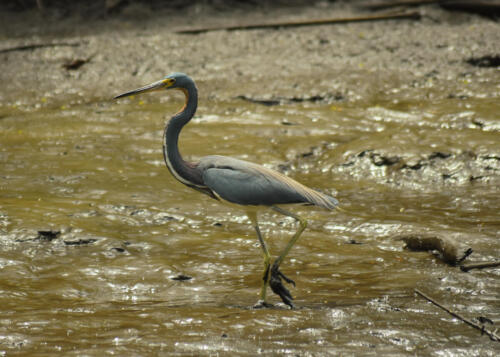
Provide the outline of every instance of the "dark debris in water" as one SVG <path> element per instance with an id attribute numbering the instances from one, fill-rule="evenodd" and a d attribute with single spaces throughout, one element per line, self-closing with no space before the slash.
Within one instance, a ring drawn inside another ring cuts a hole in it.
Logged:
<path id="1" fill-rule="evenodd" d="M 484 55 L 486 56 L 477 57 L 473 57 L 466 60 L 467 63 L 474 66 L 479 67 L 484 67 L 489 68 L 500 67 L 500 55 Z"/>
<path id="2" fill-rule="evenodd" d="M 280 100 L 274 99 L 261 99 L 249 97 L 245 95 L 239 95 L 235 98 L 237 99 L 241 99 L 252 103 L 259 104 L 267 106 L 272 106 L 281 104 Z"/>
<path id="3" fill-rule="evenodd" d="M 450 157 L 452 155 L 448 153 L 437 152 L 433 152 L 428 158 L 430 160 L 438 158 L 441 159 L 446 159 Z"/>
<path id="4" fill-rule="evenodd" d="M 171 280 L 180 281 L 187 281 L 192 279 L 192 277 L 182 274 L 180 274 L 176 276 L 171 278 Z"/>
<path id="5" fill-rule="evenodd" d="M 16 242 L 30 242 L 39 241 L 50 242 L 59 237 L 61 233 L 60 231 L 48 230 L 41 230 L 37 232 L 37 236 L 35 238 L 21 239 L 16 239 Z"/>
<path id="6" fill-rule="evenodd" d="M 97 239 L 90 238 L 88 239 L 80 239 L 73 241 L 64 241 L 64 244 L 70 246 L 75 246 L 86 245 L 91 244 L 97 241 Z"/>
<path id="7" fill-rule="evenodd" d="M 479 316 L 478 318 L 477 316 L 477 320 L 482 324 L 486 324 L 487 323 L 492 325 L 495 323 L 490 319 L 488 318 L 483 316 Z"/>
<path id="8" fill-rule="evenodd" d="M 273 106 L 282 104 L 287 103 L 300 103 L 307 102 L 316 103 L 321 102 L 330 103 L 336 101 L 340 101 L 345 99 L 343 94 L 337 93 L 326 93 L 328 94 L 294 97 L 296 96 L 288 97 L 272 97 L 268 99 L 266 98 L 256 98 L 244 95 L 239 95 L 234 98 L 247 101 L 252 103 L 259 104 L 267 106 Z"/>
<path id="9" fill-rule="evenodd" d="M 85 64 L 90 62 L 93 56 L 91 56 L 87 58 L 78 58 L 67 60 L 65 63 L 61 66 L 67 70 L 77 70 L 82 66 Z"/>
<path id="10" fill-rule="evenodd" d="M 61 236 L 62 232 L 58 230 L 39 230 L 36 237 L 32 238 L 22 239 L 16 239 L 15 241 L 20 243 L 29 242 L 52 242 L 57 239 Z M 83 239 L 82 238 L 75 240 L 62 240 L 62 243 L 67 246 L 75 246 L 88 245 L 96 242 L 98 239 L 91 238 Z"/>
<path id="11" fill-rule="evenodd" d="M 61 233 L 60 231 L 55 231 L 50 230 L 46 231 L 38 231 L 38 236 L 34 239 L 38 240 L 43 241 L 49 241 L 49 242 L 59 237 Z"/>
<path id="12" fill-rule="evenodd" d="M 369 157 L 372 162 L 375 166 L 391 166 L 399 162 L 400 158 L 396 156 L 392 156 L 390 157 L 382 155 L 378 153 L 373 150 L 364 150 L 357 155 L 361 158 L 365 157 Z"/>
<path id="13" fill-rule="evenodd" d="M 492 184 L 500 179 L 500 156 L 495 153 L 481 155 L 471 151 L 465 151 L 456 153 L 437 151 L 417 157 L 402 153 L 386 153 L 370 149 L 348 156 L 346 161 L 338 166 L 341 171 L 364 178 L 370 177 L 376 169 L 378 173 L 377 178 L 385 177 L 388 182 L 392 182 L 398 185 L 411 184 L 425 185 L 431 183 L 442 183 L 458 185 L 474 184 L 480 182 Z M 298 155 L 297 158 L 306 158 L 311 155 Z M 318 156 L 315 152 L 313 156 Z"/>

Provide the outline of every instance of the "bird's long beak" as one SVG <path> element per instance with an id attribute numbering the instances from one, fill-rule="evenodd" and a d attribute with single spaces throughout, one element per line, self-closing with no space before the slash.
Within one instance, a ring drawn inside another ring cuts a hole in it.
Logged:
<path id="1" fill-rule="evenodd" d="M 171 80 L 166 79 L 161 80 L 142 87 L 123 93 L 114 97 L 114 99 L 122 98 L 125 97 L 145 92 L 158 90 L 162 89 L 167 88 L 173 84 Z"/>

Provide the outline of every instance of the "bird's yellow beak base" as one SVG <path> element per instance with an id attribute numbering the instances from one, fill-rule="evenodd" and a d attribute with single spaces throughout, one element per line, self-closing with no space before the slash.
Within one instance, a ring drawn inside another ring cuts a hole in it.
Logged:
<path id="1" fill-rule="evenodd" d="M 163 89 L 166 89 L 173 86 L 175 83 L 175 79 L 170 78 L 166 78 L 166 79 L 161 80 L 133 90 L 129 91 L 126 92 L 116 96 L 113 98 L 116 99 L 121 98 L 129 96 L 146 92 L 155 91 Z"/>

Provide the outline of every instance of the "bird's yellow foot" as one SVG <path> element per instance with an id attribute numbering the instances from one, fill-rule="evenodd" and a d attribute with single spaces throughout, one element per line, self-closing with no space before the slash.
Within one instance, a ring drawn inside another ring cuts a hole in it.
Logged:
<path id="1" fill-rule="evenodd" d="M 273 307 L 273 305 L 263 300 L 259 300 L 253 307 L 254 309 L 271 308 Z"/>
<path id="2" fill-rule="evenodd" d="M 288 283 L 293 285 L 295 288 L 295 282 L 291 279 L 287 277 L 280 271 L 278 267 L 273 266 L 271 270 L 271 275 L 270 279 L 269 284 L 273 292 L 279 296 L 286 305 L 293 309 L 295 307 L 292 301 L 293 298 L 289 290 L 284 286 L 282 282 L 282 278 Z"/>

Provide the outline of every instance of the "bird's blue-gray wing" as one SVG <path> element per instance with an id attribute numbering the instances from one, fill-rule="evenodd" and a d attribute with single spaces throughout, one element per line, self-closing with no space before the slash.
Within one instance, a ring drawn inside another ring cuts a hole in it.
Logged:
<path id="1" fill-rule="evenodd" d="M 230 202 L 245 205 L 270 205 L 296 203 L 309 203 L 331 209 L 335 207 L 338 203 L 336 199 L 311 189 L 275 171 L 249 162 L 221 156 L 210 156 L 203 158 L 200 162 L 204 184 L 218 196 Z"/>

